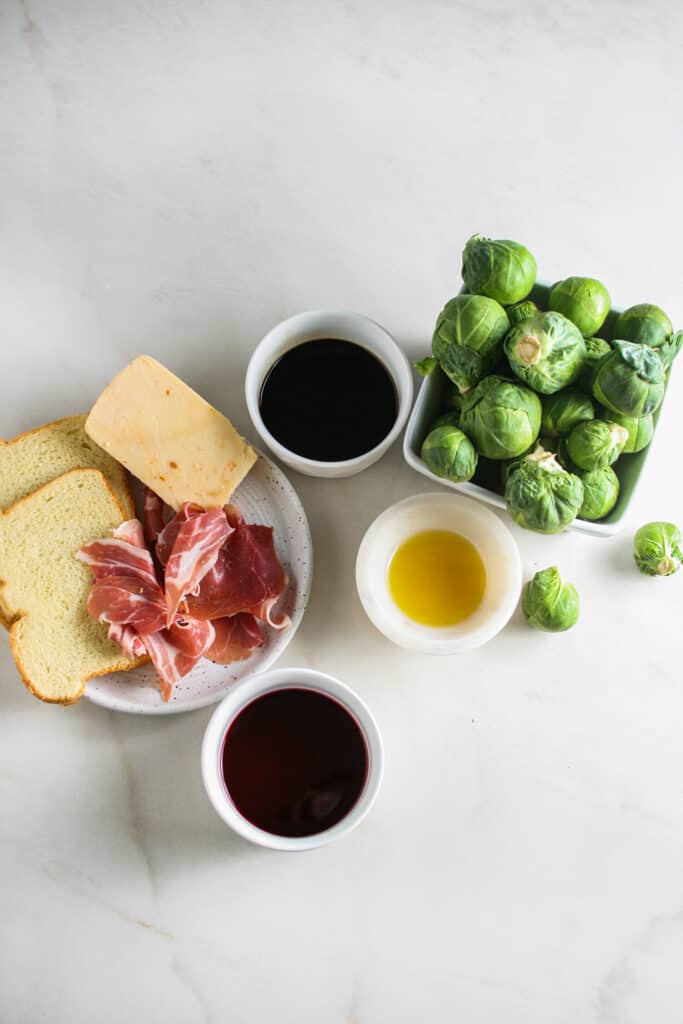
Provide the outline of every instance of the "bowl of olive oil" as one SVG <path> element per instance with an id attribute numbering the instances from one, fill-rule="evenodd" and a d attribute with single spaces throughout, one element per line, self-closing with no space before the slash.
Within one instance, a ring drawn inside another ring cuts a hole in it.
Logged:
<path id="1" fill-rule="evenodd" d="M 521 562 L 517 545 L 509 529 L 495 514 L 470 499 L 455 494 L 427 493 L 405 499 L 385 510 L 368 529 L 359 548 L 356 565 L 356 581 L 360 599 L 371 621 L 387 638 L 402 647 L 430 654 L 451 654 L 476 648 L 494 637 L 509 620 L 518 602 L 522 583 Z"/>

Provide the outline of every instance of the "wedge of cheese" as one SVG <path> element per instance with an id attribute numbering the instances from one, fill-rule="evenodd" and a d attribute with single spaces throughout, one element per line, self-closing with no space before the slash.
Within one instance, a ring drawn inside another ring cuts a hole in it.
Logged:
<path id="1" fill-rule="evenodd" d="M 85 424 L 86 433 L 103 449 L 176 510 L 184 501 L 190 501 L 208 508 L 223 505 L 228 502 L 233 492 L 255 463 L 257 455 L 226 418 L 176 376 L 151 357 L 144 355 L 134 360 L 115 377 L 96 402 Z"/>

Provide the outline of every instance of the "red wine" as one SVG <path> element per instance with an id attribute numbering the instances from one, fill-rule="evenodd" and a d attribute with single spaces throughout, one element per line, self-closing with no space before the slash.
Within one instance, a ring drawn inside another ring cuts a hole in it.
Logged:
<path id="1" fill-rule="evenodd" d="M 382 362 L 360 344 L 340 339 L 318 339 L 305 342 L 287 351 L 271 368 L 263 383 L 259 399 L 261 416 L 268 430 L 284 447 L 298 455 L 318 461 L 333 462 L 347 460 L 367 453 L 383 441 L 394 425 L 398 412 L 397 394 L 392 377 Z"/>
<path id="2" fill-rule="evenodd" d="M 238 811 L 255 826 L 272 834 L 291 837 L 312 835 L 332 827 L 350 812 L 363 790 L 368 775 L 368 753 L 365 740 L 358 723 L 342 705 L 332 698 L 317 691 L 293 687 L 264 694 L 243 708 L 230 725 L 225 737 L 222 754 L 223 775 L 228 793 Z"/>

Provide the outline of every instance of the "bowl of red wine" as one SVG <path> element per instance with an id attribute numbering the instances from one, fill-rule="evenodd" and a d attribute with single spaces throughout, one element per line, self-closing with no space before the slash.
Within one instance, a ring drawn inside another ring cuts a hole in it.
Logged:
<path id="1" fill-rule="evenodd" d="M 251 357 L 245 379 L 245 395 L 252 423 L 264 442 L 282 462 L 307 475 L 322 477 L 342 477 L 353 475 L 377 461 L 396 440 L 406 424 L 413 398 L 413 379 L 410 364 L 397 343 L 383 327 L 361 314 L 340 310 L 319 310 L 296 314 L 273 328 L 257 346 Z"/>
<path id="2" fill-rule="evenodd" d="M 357 694 L 334 677 L 309 669 L 287 668 L 260 674 L 234 687 L 216 709 L 206 729 L 202 749 L 202 774 L 208 797 L 221 818 L 239 835 L 257 844 L 279 850 L 298 851 L 325 845 L 347 834 L 360 823 L 373 805 L 382 779 L 383 751 L 380 735 L 371 712 Z"/>

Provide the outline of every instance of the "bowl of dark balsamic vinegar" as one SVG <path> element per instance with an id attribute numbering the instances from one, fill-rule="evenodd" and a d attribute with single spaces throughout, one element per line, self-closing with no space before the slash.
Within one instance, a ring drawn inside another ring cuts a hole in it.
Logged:
<path id="1" fill-rule="evenodd" d="M 359 472 L 380 459 L 401 433 L 407 421 L 413 399 L 413 380 L 410 364 L 398 344 L 383 327 L 361 314 L 340 310 L 318 310 L 297 314 L 274 327 L 258 344 L 249 362 L 245 383 L 246 400 L 252 422 L 262 440 L 281 461 L 304 474 L 320 477 L 345 477 Z"/>
<path id="2" fill-rule="evenodd" d="M 202 774 L 207 795 L 222 820 L 244 838 L 256 844 L 283 851 L 302 851 L 325 845 L 348 834 L 365 818 L 377 796 L 383 772 L 383 750 L 380 735 L 372 714 L 358 695 L 334 677 L 306 668 L 286 668 L 263 673 L 237 685 L 217 707 L 206 728 L 202 748 Z"/>

